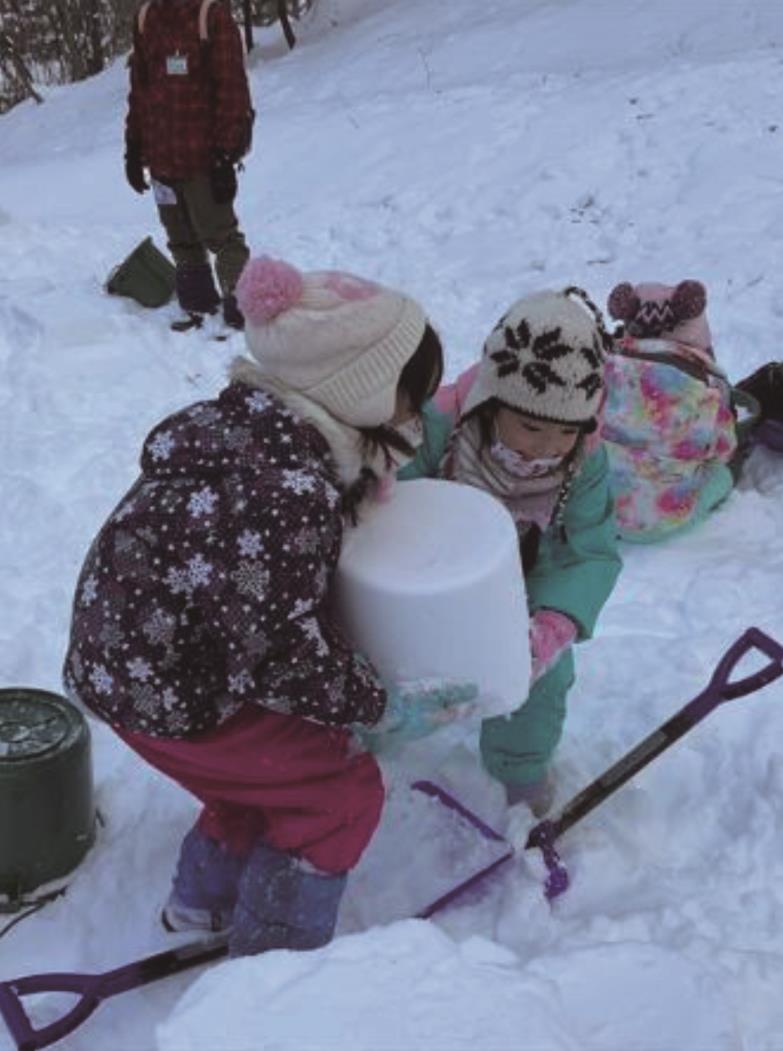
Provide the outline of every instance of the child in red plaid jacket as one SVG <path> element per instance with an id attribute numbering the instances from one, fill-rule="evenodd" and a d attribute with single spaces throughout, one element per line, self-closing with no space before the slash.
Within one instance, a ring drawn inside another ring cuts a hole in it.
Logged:
<path id="1" fill-rule="evenodd" d="M 243 322 L 232 291 L 249 255 L 233 206 L 237 188 L 235 166 L 249 149 L 253 115 L 240 33 L 226 0 L 149 0 L 140 7 L 135 20 L 125 137 L 125 168 L 127 181 L 138 194 L 150 188 L 143 169 L 148 168 L 156 203 L 177 268 L 177 296 L 182 309 L 196 317 L 215 312 L 222 297 L 225 322 L 240 328 Z M 215 287 L 209 253 L 214 255 L 220 295 Z"/>

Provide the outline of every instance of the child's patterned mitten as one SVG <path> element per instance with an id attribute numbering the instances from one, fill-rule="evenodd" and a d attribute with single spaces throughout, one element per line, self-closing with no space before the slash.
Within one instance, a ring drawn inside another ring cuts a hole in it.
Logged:
<path id="1" fill-rule="evenodd" d="M 383 715 L 377 724 L 370 726 L 355 726 L 355 731 L 369 750 L 375 752 L 390 752 L 397 746 L 427 736 L 453 721 L 470 717 L 475 711 L 478 692 L 477 686 L 471 683 L 450 681 L 400 683 L 387 688 L 387 704 Z"/>

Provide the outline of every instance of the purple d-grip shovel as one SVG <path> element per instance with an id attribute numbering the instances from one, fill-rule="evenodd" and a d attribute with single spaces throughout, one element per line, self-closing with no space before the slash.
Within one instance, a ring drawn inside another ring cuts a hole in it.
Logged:
<path id="1" fill-rule="evenodd" d="M 228 935 L 208 935 L 202 939 L 137 960 L 108 972 L 93 974 L 63 972 L 38 974 L 0 983 L 0 1012 L 20 1051 L 38 1051 L 64 1038 L 89 1018 L 102 1002 L 119 994 L 226 956 L 228 951 Z M 515 854 L 508 842 L 446 791 L 430 781 L 417 781 L 411 788 L 434 799 L 459 817 L 471 830 L 497 848 L 492 858 L 478 863 L 474 871 L 465 873 L 454 886 L 417 913 L 417 918 L 429 918 L 452 902 L 465 891 L 474 886 Z M 51 992 L 71 993 L 80 998 L 71 1010 L 46 1026 L 35 1029 L 22 1001 L 23 996 Z"/>
<path id="2" fill-rule="evenodd" d="M 555 842 L 561 835 L 612 794 L 621 786 L 721 704 L 753 693 L 776 680 L 783 674 L 783 647 L 756 627 L 750 627 L 724 654 L 705 689 L 567 803 L 557 818 L 542 820 L 530 830 L 525 849 L 539 848 L 548 872 L 544 893 L 550 901 L 564 892 L 569 884 L 568 874 L 555 848 Z M 761 651 L 771 661 L 758 671 L 735 682 L 730 682 L 729 678 L 739 662 L 753 650 Z"/>
<path id="3" fill-rule="evenodd" d="M 198 965 L 217 959 L 227 954 L 227 937 L 219 935 L 162 952 L 100 974 L 87 974 L 60 972 L 32 975 L 0 983 L 0 1012 L 20 1051 L 37 1051 L 64 1038 L 89 1018 L 103 1000 Z M 80 998 L 74 1007 L 55 1021 L 41 1028 L 34 1028 L 21 1000 L 22 996 L 52 992 L 72 993 Z"/>
<path id="4" fill-rule="evenodd" d="M 556 839 L 723 702 L 748 695 L 783 675 L 783 647 L 756 628 L 750 628 L 725 653 L 705 690 L 587 787 L 567 804 L 557 819 L 540 821 L 530 832 L 525 847 L 541 849 L 549 874 L 544 889 L 549 900 L 562 893 L 568 886 L 568 875 L 554 847 Z M 56 973 L 33 975 L 0 983 L 0 1012 L 20 1051 L 37 1051 L 58 1041 L 77 1029 L 105 999 L 227 955 L 227 935 L 213 935 L 133 962 L 102 974 Z M 418 918 L 429 918 L 514 856 L 513 846 L 447 792 L 430 781 L 418 781 L 411 787 L 437 800 L 461 817 L 482 837 L 498 846 L 497 856 L 462 879 L 454 887 L 418 913 Z M 71 1011 L 44 1027 L 35 1029 L 22 1003 L 22 996 L 49 992 L 68 992 L 80 997 Z M 769 664 L 755 673 L 732 684 L 727 680 L 740 660 L 756 648 L 771 659 Z"/>

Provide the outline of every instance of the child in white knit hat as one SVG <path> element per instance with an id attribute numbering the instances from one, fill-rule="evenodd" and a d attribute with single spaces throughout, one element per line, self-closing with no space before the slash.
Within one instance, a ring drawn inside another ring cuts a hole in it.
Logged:
<path id="1" fill-rule="evenodd" d="M 373 753 L 357 748 L 357 730 L 383 743 L 422 737 L 471 708 L 476 688 L 460 683 L 422 691 L 384 682 L 344 638 L 330 608 L 330 585 L 340 552 L 344 518 L 409 448 L 391 427 L 416 413 L 441 380 L 441 345 L 419 304 L 404 294 L 340 272 L 302 273 L 279 260 L 251 260 L 236 287 L 250 355 L 234 364 L 232 381 L 217 397 L 189 406 L 157 424 L 143 445 L 140 475 L 91 544 L 76 590 L 70 641 L 64 671 L 67 692 L 113 728 L 141 757 L 189 791 L 204 807 L 185 839 L 163 919 L 169 929 L 228 930 L 231 955 L 251 954 L 274 948 L 308 949 L 330 940 L 346 878 L 375 831 L 384 800 L 383 782 Z"/>
<path id="2" fill-rule="evenodd" d="M 245 320 L 245 335 L 251 357 L 237 359 L 232 368 L 232 378 L 274 393 L 288 406 L 314 425 L 327 441 L 344 488 L 343 507 L 353 520 L 363 497 L 392 478 L 401 465 L 424 452 L 405 437 L 407 427 L 417 446 L 422 428 L 415 425 L 441 380 L 444 362 L 440 340 L 417 303 L 405 295 L 353 275 L 331 271 L 301 273 L 284 262 L 263 258 L 251 261 L 239 280 L 237 293 Z"/>
<path id="3" fill-rule="evenodd" d="M 621 566 L 608 481 L 607 456 L 596 430 L 603 400 L 604 351 L 608 337 L 599 311 L 580 288 L 534 294 L 515 302 L 494 327 L 485 344 L 481 362 L 436 395 L 435 405 L 449 416 L 454 428 L 443 466 L 445 476 L 483 489 L 501 499 L 516 521 L 531 614 L 530 642 L 533 659 L 533 685 L 525 703 L 509 717 L 488 719 L 482 724 L 481 749 L 485 767 L 505 786 L 510 804 L 525 800 L 539 815 L 549 809 L 553 788 L 546 769 L 563 730 L 567 693 L 575 678 L 571 644 L 591 636 L 599 612 L 611 592 Z"/>

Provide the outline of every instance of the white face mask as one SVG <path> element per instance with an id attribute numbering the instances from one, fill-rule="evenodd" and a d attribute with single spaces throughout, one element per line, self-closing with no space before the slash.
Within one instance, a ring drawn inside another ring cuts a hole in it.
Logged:
<path id="1" fill-rule="evenodd" d="M 490 454 L 493 459 L 517 478 L 537 478 L 552 472 L 562 464 L 564 457 L 560 456 L 550 457 L 544 457 L 532 460 L 528 460 L 518 452 L 510 448 L 500 441 L 496 439 L 490 447 Z"/>

